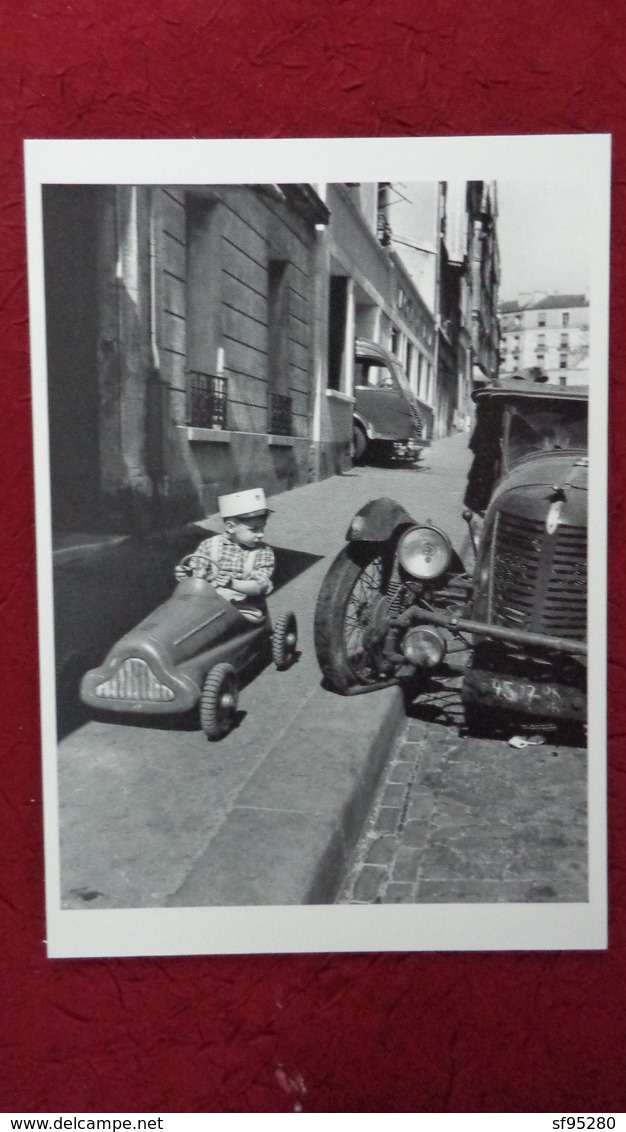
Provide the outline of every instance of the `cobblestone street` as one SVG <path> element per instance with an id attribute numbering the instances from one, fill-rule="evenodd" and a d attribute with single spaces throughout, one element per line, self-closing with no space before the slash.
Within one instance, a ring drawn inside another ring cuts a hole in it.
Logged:
<path id="1" fill-rule="evenodd" d="M 583 902 L 587 900 L 586 750 L 549 743 L 515 750 L 504 740 L 475 739 L 463 733 L 461 702 L 451 702 L 447 693 L 445 722 L 417 718 L 409 719 L 394 747 L 338 903 Z M 413 706 L 414 717 L 421 708 Z"/>

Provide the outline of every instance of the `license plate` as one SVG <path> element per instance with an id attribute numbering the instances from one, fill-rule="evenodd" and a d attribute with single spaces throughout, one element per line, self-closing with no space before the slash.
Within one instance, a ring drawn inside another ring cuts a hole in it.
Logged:
<path id="1" fill-rule="evenodd" d="M 505 677 L 490 673 L 470 669 L 465 675 L 465 686 L 471 694 L 471 699 L 477 702 L 482 701 L 505 708 L 514 708 L 537 716 L 554 716 L 564 718 L 584 718 L 586 711 L 586 697 L 580 690 L 562 685 L 550 683 L 540 683 L 522 679 Z"/>

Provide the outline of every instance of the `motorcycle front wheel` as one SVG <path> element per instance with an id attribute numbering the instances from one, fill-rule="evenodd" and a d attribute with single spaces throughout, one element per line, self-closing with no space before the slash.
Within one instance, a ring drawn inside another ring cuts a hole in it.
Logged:
<path id="1" fill-rule="evenodd" d="M 355 686 L 379 683 L 381 678 L 377 662 L 369 643 L 375 639 L 375 626 L 382 621 L 389 607 L 387 592 L 390 570 L 389 555 L 386 548 L 373 543 L 354 543 L 344 548 L 332 563 L 321 587 L 316 605 L 314 624 L 315 647 L 319 665 L 328 684 L 337 692 L 344 693 Z"/>

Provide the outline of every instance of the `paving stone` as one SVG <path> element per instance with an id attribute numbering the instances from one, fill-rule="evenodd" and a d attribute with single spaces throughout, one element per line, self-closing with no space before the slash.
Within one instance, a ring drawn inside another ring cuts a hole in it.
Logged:
<path id="1" fill-rule="evenodd" d="M 367 851 L 365 859 L 367 863 L 388 865 L 392 860 L 397 847 L 397 838 L 391 835 L 383 835 L 375 840 Z"/>
<path id="2" fill-rule="evenodd" d="M 525 888 L 520 885 L 506 885 L 502 881 L 468 879 L 442 880 L 426 879 L 419 881 L 415 903 L 480 903 L 525 902 Z"/>
<path id="3" fill-rule="evenodd" d="M 413 848 L 423 848 L 427 843 L 429 831 L 428 823 L 423 820 L 409 820 L 404 824 L 402 835 L 404 844 Z"/>
<path id="4" fill-rule="evenodd" d="M 390 767 L 388 778 L 388 783 L 401 783 L 405 784 L 410 782 L 414 772 L 414 766 L 410 762 L 398 761 Z"/>
<path id="5" fill-rule="evenodd" d="M 424 757 L 425 751 L 424 742 L 403 742 L 398 751 L 399 758 L 403 761 L 411 762 L 414 766 L 418 766 Z"/>
<path id="6" fill-rule="evenodd" d="M 401 808 L 397 807 L 381 807 L 378 812 L 375 822 L 375 827 L 377 831 L 391 833 L 395 833 L 398 828 L 402 814 Z"/>
<path id="7" fill-rule="evenodd" d="M 415 882 L 418 876 L 421 858 L 421 852 L 417 849 L 409 848 L 402 846 L 398 848 L 395 860 L 392 867 L 392 880 L 395 882 Z"/>
<path id="8" fill-rule="evenodd" d="M 354 885 L 353 892 L 353 899 L 358 902 L 364 902 L 371 903 L 375 901 L 380 892 L 381 887 L 386 875 L 386 869 L 382 866 L 368 864 L 362 867 Z"/>
<path id="9" fill-rule="evenodd" d="M 402 807 L 404 803 L 407 793 L 407 784 L 400 784 L 392 783 L 385 786 L 381 797 L 381 805 L 385 807 L 393 806 L 394 807 Z"/>
<path id="10" fill-rule="evenodd" d="M 488 859 L 486 855 L 481 855 L 458 851 L 449 841 L 434 842 L 430 840 L 423 854 L 422 867 L 422 876 L 439 881 L 462 881 L 472 878 L 479 880 L 506 880 L 504 863 L 498 864 Z"/>
<path id="11" fill-rule="evenodd" d="M 421 793 L 412 795 L 407 807 L 406 814 L 406 822 L 414 820 L 428 822 L 432 815 L 435 807 L 435 799 L 432 793 L 421 792 Z"/>
<path id="12" fill-rule="evenodd" d="M 402 883 L 390 882 L 386 889 L 383 898 L 383 903 L 414 903 L 414 885 L 410 883 Z"/>
<path id="13" fill-rule="evenodd" d="M 405 734 L 403 746 L 414 743 L 423 748 L 428 738 L 428 728 L 421 722 L 419 723 L 409 723 Z"/>

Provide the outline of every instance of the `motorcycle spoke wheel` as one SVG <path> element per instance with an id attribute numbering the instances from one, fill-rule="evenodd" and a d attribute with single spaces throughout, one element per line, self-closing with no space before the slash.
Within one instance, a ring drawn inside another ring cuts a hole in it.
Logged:
<path id="1" fill-rule="evenodd" d="M 368 639 L 374 622 L 384 613 L 387 607 L 386 589 L 388 584 L 389 560 L 386 550 L 375 544 L 361 544 L 345 547 L 332 564 L 321 587 L 316 607 L 314 627 L 316 652 L 320 666 L 327 682 L 335 691 L 344 692 L 355 686 L 378 683 L 380 679 L 377 658 L 370 650 Z"/>
<path id="2" fill-rule="evenodd" d="M 357 675 L 365 683 L 376 679 L 377 675 L 364 647 L 364 635 L 369 625 L 369 615 L 372 608 L 381 596 L 383 581 L 383 568 L 382 557 L 378 557 L 371 562 L 358 578 L 348 599 L 344 617 L 344 640 L 347 659 Z"/>

